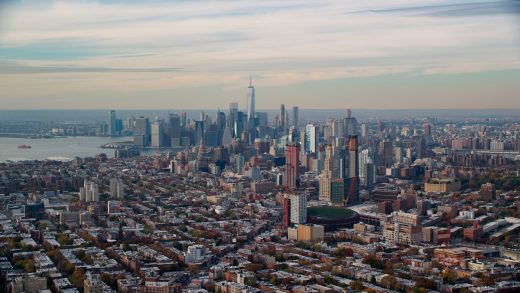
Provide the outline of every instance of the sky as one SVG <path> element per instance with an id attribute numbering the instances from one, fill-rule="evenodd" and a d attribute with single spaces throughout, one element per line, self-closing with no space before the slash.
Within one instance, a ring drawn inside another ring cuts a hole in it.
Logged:
<path id="1" fill-rule="evenodd" d="M 520 108 L 520 1 L 417 0 L 332 0 L 192 1 L 188 0 L 174 1 L 47 1 L 0 0 L 0 109 L 195 109 L 226 108 L 230 102 L 238 102 L 241 108 L 245 108 L 250 74 L 256 89 L 256 109 L 275 109 L 282 103 L 308 109 L 364 108 L 369 109 Z"/>

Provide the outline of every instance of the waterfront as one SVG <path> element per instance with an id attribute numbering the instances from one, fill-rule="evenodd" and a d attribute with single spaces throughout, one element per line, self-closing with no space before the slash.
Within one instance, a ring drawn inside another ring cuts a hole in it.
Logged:
<path id="1" fill-rule="evenodd" d="M 115 138 L 109 137 L 78 136 L 79 137 L 70 137 L 43 139 L 12 138 L 4 137 L 0 137 L 0 162 L 4 162 L 8 160 L 18 161 L 19 160 L 42 160 L 46 159 L 63 160 L 71 160 L 76 157 L 83 157 L 94 156 L 101 153 L 105 153 L 109 157 L 114 157 L 114 149 L 103 149 L 98 147 L 110 142 L 122 142 L 131 140 L 131 138 L 125 137 L 119 137 Z M 32 148 L 21 149 L 17 147 L 21 145 L 28 145 Z"/>

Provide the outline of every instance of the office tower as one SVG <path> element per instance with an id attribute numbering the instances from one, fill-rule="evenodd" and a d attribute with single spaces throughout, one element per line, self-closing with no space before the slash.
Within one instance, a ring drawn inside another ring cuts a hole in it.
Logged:
<path id="1" fill-rule="evenodd" d="M 294 106 L 293 109 L 293 123 L 292 125 L 296 127 L 300 126 L 299 125 L 299 108 L 298 106 Z"/>
<path id="2" fill-rule="evenodd" d="M 422 158 L 425 157 L 426 153 L 426 141 L 424 137 L 422 136 L 414 136 L 413 139 L 415 146 L 415 148 L 418 158 Z"/>
<path id="3" fill-rule="evenodd" d="M 299 184 L 299 170 L 300 162 L 299 158 L 300 152 L 300 147 L 299 143 L 294 143 L 290 144 L 287 144 L 285 148 L 285 153 L 286 163 L 285 168 L 286 188 L 293 189 L 298 188 Z"/>
<path id="4" fill-rule="evenodd" d="M 195 140 L 194 144 L 197 145 L 199 145 L 204 137 L 204 121 L 195 121 Z"/>
<path id="5" fill-rule="evenodd" d="M 370 155 L 370 149 L 365 149 L 360 152 L 359 159 L 359 167 L 360 185 L 366 187 L 367 190 L 372 190 L 375 183 L 375 167 L 372 159 Z"/>
<path id="6" fill-rule="evenodd" d="M 285 120 L 286 118 L 285 125 L 286 129 L 288 128 L 290 124 L 289 119 L 289 115 L 288 110 L 286 110 L 285 115 Z"/>
<path id="7" fill-rule="evenodd" d="M 216 124 L 211 124 L 207 129 L 204 134 L 204 144 L 208 147 L 216 147 L 218 144 L 218 128 Z"/>
<path id="8" fill-rule="evenodd" d="M 339 175 L 336 165 L 336 158 L 333 149 L 332 145 L 328 144 L 325 148 L 325 152 L 324 167 L 319 179 L 319 200 L 326 201 L 330 202 L 331 198 L 331 184 L 332 180 L 338 179 Z"/>
<path id="9" fill-rule="evenodd" d="M 369 128 L 367 124 L 365 123 L 364 122 L 361 126 L 361 143 L 362 145 L 366 145 L 368 143 L 369 135 Z"/>
<path id="10" fill-rule="evenodd" d="M 111 178 L 110 181 L 110 196 L 113 198 L 120 199 L 124 197 L 124 186 L 122 180 L 121 180 L 117 178 Z"/>
<path id="11" fill-rule="evenodd" d="M 393 162 L 393 146 L 392 141 L 386 140 L 380 142 L 379 147 L 379 158 L 380 158 L 379 162 L 379 166 L 390 167 L 392 166 Z"/>
<path id="12" fill-rule="evenodd" d="M 343 122 L 344 124 L 344 135 L 346 136 L 353 135 L 357 135 L 357 122 L 356 118 L 350 116 L 351 114 L 350 109 L 348 109 L 347 113 L 347 117 L 345 117 Z"/>
<path id="13" fill-rule="evenodd" d="M 338 120 L 332 120 L 331 126 L 332 130 L 332 134 L 333 138 L 338 138 L 343 137 L 343 127 L 342 123 Z"/>
<path id="14" fill-rule="evenodd" d="M 247 113 L 248 123 L 251 123 L 252 119 L 253 121 L 255 117 L 255 89 L 252 85 L 251 76 L 250 77 L 250 84 L 248 88 L 247 95 Z"/>
<path id="15" fill-rule="evenodd" d="M 117 121 L 116 114 L 115 110 L 110 110 L 109 113 L 109 121 L 108 125 L 109 131 L 108 129 L 109 135 L 113 137 L 117 135 Z"/>
<path id="16" fill-rule="evenodd" d="M 299 131 L 299 130 L 293 126 L 292 125 L 289 129 L 288 134 L 288 142 L 292 143 L 295 142 L 299 142 L 299 136 L 300 138 Z"/>
<path id="17" fill-rule="evenodd" d="M 187 116 L 186 112 L 182 112 L 181 115 L 181 126 L 183 127 L 187 127 Z"/>
<path id="18" fill-rule="evenodd" d="M 156 148 L 163 147 L 164 147 L 164 128 L 163 123 L 159 121 L 156 121 L 152 124 L 151 129 L 151 146 Z"/>
<path id="19" fill-rule="evenodd" d="M 234 138 L 235 136 L 235 125 L 238 118 L 238 103 L 234 102 L 229 104 L 229 108 L 228 119 L 227 118 L 228 124 L 228 128 L 230 129 L 233 136 Z"/>
<path id="20" fill-rule="evenodd" d="M 285 132 L 286 128 L 286 114 L 285 105 L 283 104 L 281 104 L 280 111 L 280 126 L 282 131 Z"/>
<path id="21" fill-rule="evenodd" d="M 334 147 L 333 149 L 332 145 L 326 145 L 325 150 L 324 171 L 329 173 L 331 178 L 335 179 L 339 177 L 338 163 L 337 152 L 334 152 Z"/>
<path id="22" fill-rule="evenodd" d="M 223 112 L 219 110 L 217 113 L 216 121 L 217 131 L 217 139 L 218 145 L 222 145 L 222 139 L 224 132 L 224 131 L 226 128 L 226 114 Z"/>
<path id="23" fill-rule="evenodd" d="M 291 195 L 290 198 L 290 205 L 291 213 L 290 215 L 291 223 L 296 224 L 303 224 L 307 222 L 307 199 L 306 195 Z"/>
<path id="24" fill-rule="evenodd" d="M 150 126 L 149 119 L 141 116 L 135 120 L 134 133 L 134 145 L 142 147 L 146 147 L 150 146 L 151 135 L 150 134 Z"/>
<path id="25" fill-rule="evenodd" d="M 316 153 L 317 148 L 318 144 L 318 139 L 317 126 L 314 125 L 310 123 L 306 125 L 305 130 L 305 139 L 304 150 L 306 154 Z"/>
<path id="26" fill-rule="evenodd" d="M 357 135 L 350 135 L 348 142 L 348 151 L 349 155 L 348 156 L 349 160 L 348 166 L 349 164 L 348 171 L 348 192 L 345 204 L 357 203 L 359 200 L 359 163 L 358 144 L 358 140 Z"/>
<path id="27" fill-rule="evenodd" d="M 180 146 L 181 130 L 181 118 L 176 114 L 170 114 L 169 119 L 169 132 L 170 140 L 171 140 L 170 144 L 172 147 L 176 147 Z"/>
<path id="28" fill-rule="evenodd" d="M 258 120 L 258 126 L 268 126 L 268 113 L 266 112 L 256 112 L 256 116 Z"/>
<path id="29" fill-rule="evenodd" d="M 238 111 L 236 114 L 236 119 L 234 122 L 234 137 L 236 137 L 240 138 L 241 135 L 244 130 L 244 120 L 248 119 L 247 118 L 242 111 Z"/>

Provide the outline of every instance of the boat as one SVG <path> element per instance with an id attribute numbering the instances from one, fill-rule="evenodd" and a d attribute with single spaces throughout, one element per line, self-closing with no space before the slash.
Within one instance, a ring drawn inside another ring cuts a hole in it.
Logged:
<path id="1" fill-rule="evenodd" d="M 24 145 L 26 144 L 22 145 L 20 145 L 19 144 L 18 149 L 29 149 L 32 147 L 29 145 Z"/>

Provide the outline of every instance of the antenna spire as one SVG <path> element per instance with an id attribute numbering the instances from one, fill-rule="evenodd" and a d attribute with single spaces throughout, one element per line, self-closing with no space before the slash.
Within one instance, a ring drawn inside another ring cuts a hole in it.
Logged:
<path id="1" fill-rule="evenodd" d="M 252 79 L 250 74 L 250 87 L 252 87 Z"/>

